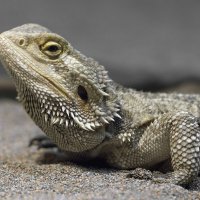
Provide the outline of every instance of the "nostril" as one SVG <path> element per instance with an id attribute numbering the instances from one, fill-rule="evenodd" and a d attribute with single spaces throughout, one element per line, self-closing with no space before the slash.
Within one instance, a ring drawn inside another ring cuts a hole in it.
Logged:
<path id="1" fill-rule="evenodd" d="M 25 44 L 25 39 L 23 38 L 22 37 L 19 41 L 19 45 L 22 46 L 26 45 Z"/>

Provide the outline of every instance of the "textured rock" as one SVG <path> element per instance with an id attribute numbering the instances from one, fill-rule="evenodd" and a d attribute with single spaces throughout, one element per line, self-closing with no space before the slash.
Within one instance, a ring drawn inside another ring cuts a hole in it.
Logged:
<path id="1" fill-rule="evenodd" d="M 134 171 L 122 170 L 116 170 L 103 167 L 98 167 L 92 164 L 85 165 L 75 164 L 67 162 L 55 162 L 55 158 L 50 156 L 55 154 L 49 152 L 47 160 L 52 163 L 44 164 L 37 162 L 44 154 L 44 150 L 37 151 L 35 147 L 28 148 L 29 139 L 37 135 L 41 134 L 41 132 L 29 118 L 21 106 L 17 102 L 6 100 L 1 100 L 0 103 L 0 199 L 65 199 L 136 199 L 200 199 L 200 179 L 191 185 L 189 190 L 185 189 L 181 187 L 168 184 L 154 184 L 149 180 L 141 180 L 135 179 L 129 174 Z"/>

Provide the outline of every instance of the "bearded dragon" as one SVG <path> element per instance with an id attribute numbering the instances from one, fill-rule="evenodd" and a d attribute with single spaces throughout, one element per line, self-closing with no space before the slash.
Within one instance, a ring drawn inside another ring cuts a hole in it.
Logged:
<path id="1" fill-rule="evenodd" d="M 18 94 L 18 99 L 23 105 L 26 111 L 33 120 L 59 149 L 68 154 L 70 159 L 77 157 L 82 157 L 90 159 L 97 158 L 103 159 L 111 166 L 120 169 L 129 169 L 142 168 L 149 169 L 163 162 L 169 162 L 173 170 L 165 179 L 154 178 L 154 182 L 167 182 L 181 185 L 185 185 L 191 182 L 198 174 L 200 166 L 200 128 L 199 124 L 200 106 L 200 95 L 173 94 L 142 92 L 126 88 L 116 83 L 109 77 L 107 72 L 104 67 L 94 60 L 85 56 L 75 49 L 67 40 L 44 27 L 36 24 L 26 24 L 0 34 L 0 59 L 3 64 L 15 83 Z"/>

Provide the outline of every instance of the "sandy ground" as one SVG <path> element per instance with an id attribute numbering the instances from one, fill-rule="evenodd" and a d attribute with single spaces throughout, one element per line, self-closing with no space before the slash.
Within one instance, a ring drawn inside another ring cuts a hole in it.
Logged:
<path id="1" fill-rule="evenodd" d="M 200 177 L 187 189 L 178 186 L 167 184 L 154 184 L 149 180 L 140 180 L 126 177 L 134 171 L 119 170 L 115 170 L 103 167 L 99 167 L 91 165 L 80 165 L 67 162 L 54 162 L 55 158 L 50 157 L 46 160 L 53 161 L 46 164 L 42 164 L 38 162 L 38 159 L 44 155 L 44 150 L 37 151 L 36 147 L 28 148 L 29 139 L 42 133 L 33 123 L 19 104 L 13 101 L 7 100 L 1 100 L 0 103 L 0 199 L 74 199 L 139 199 L 200 199 Z"/>

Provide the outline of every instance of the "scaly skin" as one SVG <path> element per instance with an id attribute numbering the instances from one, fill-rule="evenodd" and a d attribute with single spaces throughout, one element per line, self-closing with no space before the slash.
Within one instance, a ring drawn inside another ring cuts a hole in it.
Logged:
<path id="1" fill-rule="evenodd" d="M 58 35 L 39 25 L 33 24 L 27 24 L 0 34 L 0 58 L 6 69 L 13 79 L 18 92 L 19 99 L 27 112 L 35 122 L 57 146 L 68 154 L 70 159 L 77 157 L 82 157 L 90 159 L 96 157 L 101 157 L 109 164 L 120 169 L 133 169 L 139 167 L 146 168 L 150 168 L 164 161 L 170 161 L 173 171 L 167 179 L 153 179 L 158 182 L 170 182 L 175 184 L 184 185 L 189 183 L 198 175 L 200 163 L 200 128 L 198 122 L 200 111 L 199 107 L 200 103 L 200 95 L 166 94 L 156 94 L 139 92 L 134 90 L 125 88 L 113 82 L 108 76 L 104 68 L 92 59 L 86 57 L 72 47 L 70 43 Z"/>

